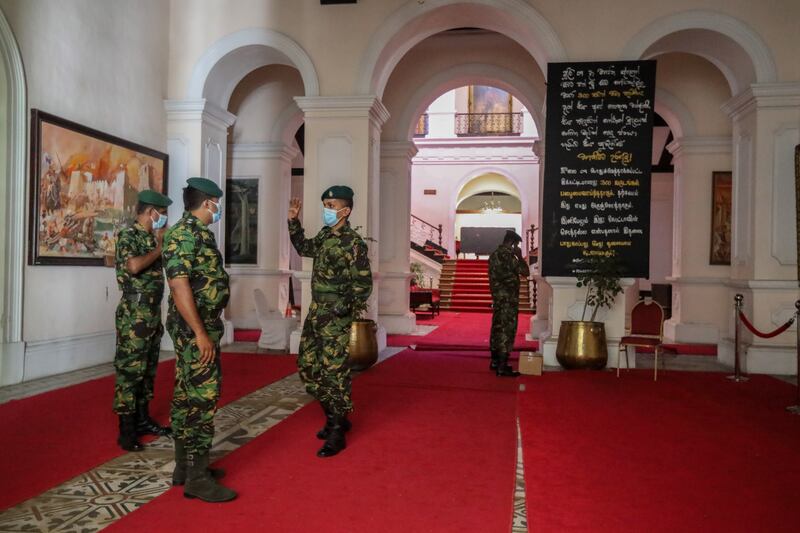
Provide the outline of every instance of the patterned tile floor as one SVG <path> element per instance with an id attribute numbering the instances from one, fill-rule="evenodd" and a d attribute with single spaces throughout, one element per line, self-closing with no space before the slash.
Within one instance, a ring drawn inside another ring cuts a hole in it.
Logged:
<path id="1" fill-rule="evenodd" d="M 172 443 L 168 438 L 161 438 L 148 445 L 144 452 L 125 454 L 19 505 L 0 513 L 0 532 L 60 532 L 77 531 L 84 533 L 98 531 L 170 489 L 170 477 L 173 466 Z M 216 419 L 216 433 L 212 456 L 216 458 L 227 454 L 265 432 L 313 400 L 304 391 L 296 373 L 254 392 L 220 409 Z M 110 374 L 113 370 L 110 364 L 17 386 L 0 389 L 0 402 L 31 395 Z M 517 421 L 517 462 L 512 533 L 528 533 L 525 496 L 524 465 L 520 429 Z M 713 357 L 667 356 L 667 370 L 729 372 L 728 368 L 721 365 Z M 236 343 L 226 347 L 226 352 L 256 352 L 255 343 Z M 652 368 L 652 356 L 641 355 L 636 358 L 638 368 Z M 403 348 L 388 348 L 381 353 L 380 362 L 399 352 Z M 164 353 L 162 359 L 172 355 Z M 558 370 L 548 367 L 548 371 Z"/>

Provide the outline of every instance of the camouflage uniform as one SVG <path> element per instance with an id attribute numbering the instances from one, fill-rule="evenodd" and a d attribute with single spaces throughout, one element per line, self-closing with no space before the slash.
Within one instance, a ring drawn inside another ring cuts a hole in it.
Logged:
<path id="1" fill-rule="evenodd" d="M 221 372 L 219 346 L 224 330 L 221 314 L 229 299 L 229 278 L 213 234 L 206 225 L 190 213 L 186 211 L 180 221 L 169 229 L 165 235 L 163 245 L 166 274 L 169 279 L 188 278 L 198 313 L 211 340 L 216 346 L 216 361 L 202 366 L 194 332 L 180 314 L 170 293 L 167 320 L 167 329 L 175 345 L 176 357 L 176 378 L 171 414 L 171 422 L 175 438 L 183 441 L 187 453 L 207 454 L 210 450 L 214 433 L 214 418 L 221 389 Z"/>
<path id="2" fill-rule="evenodd" d="M 367 245 L 356 231 L 347 223 L 337 232 L 326 226 L 312 239 L 306 239 L 300 222 L 296 219 L 289 221 L 289 231 L 292 244 L 301 256 L 314 258 L 311 286 L 312 300 L 303 328 L 299 351 L 298 364 L 299 374 L 309 393 L 317 399 L 334 415 L 343 416 L 352 411 L 350 368 L 346 364 L 351 326 L 354 319 L 353 304 L 364 304 L 372 292 L 372 278 Z"/>
<path id="3" fill-rule="evenodd" d="M 161 318 L 161 303 L 164 287 L 164 281 L 161 258 L 156 259 L 151 265 L 137 274 L 131 274 L 125 266 L 129 258 L 147 255 L 157 248 L 155 236 L 138 223 L 120 231 L 116 245 L 116 276 L 119 288 L 124 293 L 116 309 L 116 351 L 114 363 L 116 376 L 113 410 L 120 415 L 135 413 L 138 405 L 146 404 L 153 398 L 154 380 L 158 363 L 161 337 L 163 333 Z"/>
<path id="4" fill-rule="evenodd" d="M 520 276 L 529 276 L 528 266 L 517 256 L 513 248 L 502 243 L 491 255 L 489 261 L 489 275 L 493 304 L 493 311 L 490 342 L 490 349 L 494 352 L 507 354 L 512 350 L 517 330 L 519 300 Z"/>

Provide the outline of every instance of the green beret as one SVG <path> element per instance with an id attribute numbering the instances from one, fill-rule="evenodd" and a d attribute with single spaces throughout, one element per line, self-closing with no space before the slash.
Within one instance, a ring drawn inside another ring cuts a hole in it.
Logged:
<path id="1" fill-rule="evenodd" d="M 511 241 L 520 242 L 522 241 L 522 237 L 512 230 L 507 230 L 505 234 L 504 241 L 509 242 Z"/>
<path id="2" fill-rule="evenodd" d="M 325 190 L 321 196 L 321 200 L 324 201 L 327 199 L 331 199 L 352 200 L 354 193 L 350 187 L 342 185 L 334 185 Z"/>
<path id="3" fill-rule="evenodd" d="M 172 204 L 172 200 L 166 196 L 156 191 L 150 189 L 146 189 L 138 193 L 138 202 L 149 205 L 165 208 Z"/>
<path id="4" fill-rule="evenodd" d="M 192 177 L 187 180 L 187 187 L 195 189 L 208 195 L 215 198 L 219 198 L 223 196 L 223 191 L 212 181 L 208 179 L 200 177 Z"/>

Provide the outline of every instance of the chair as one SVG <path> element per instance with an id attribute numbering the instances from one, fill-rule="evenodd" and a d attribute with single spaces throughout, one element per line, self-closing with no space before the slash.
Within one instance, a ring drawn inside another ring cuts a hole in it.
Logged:
<path id="1" fill-rule="evenodd" d="M 664 311 L 660 304 L 653 300 L 641 300 L 634 307 L 631 313 L 631 330 L 628 335 L 623 337 L 619 342 L 617 362 L 617 377 L 619 377 L 620 369 L 621 351 L 625 349 L 626 363 L 626 368 L 630 368 L 628 357 L 628 346 L 653 348 L 655 354 L 654 375 L 654 382 L 657 378 L 659 352 L 663 352 L 663 333 Z"/>
<path id="2" fill-rule="evenodd" d="M 257 318 L 261 328 L 261 335 L 258 342 L 258 347 L 273 350 L 281 350 L 286 351 L 289 347 L 289 337 L 298 324 L 297 318 L 286 318 L 280 311 L 270 308 L 265 295 L 262 290 L 258 288 L 254 290 L 254 300 Z"/>

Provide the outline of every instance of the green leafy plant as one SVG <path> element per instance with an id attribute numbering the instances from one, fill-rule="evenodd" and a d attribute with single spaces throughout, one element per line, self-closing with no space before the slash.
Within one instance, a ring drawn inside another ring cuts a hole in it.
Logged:
<path id="1" fill-rule="evenodd" d="M 416 282 L 417 286 L 422 287 L 424 280 L 424 273 L 423 268 L 421 264 L 416 262 L 410 262 L 410 271 L 413 275 Z"/>
<path id="2" fill-rule="evenodd" d="M 583 322 L 588 307 L 592 307 L 590 321 L 594 322 L 600 307 L 611 308 L 616 300 L 616 296 L 623 291 L 620 281 L 623 269 L 617 255 L 594 257 L 583 262 L 580 272 L 576 274 L 578 280 L 577 287 L 586 287 L 587 291 L 581 319 Z"/>

